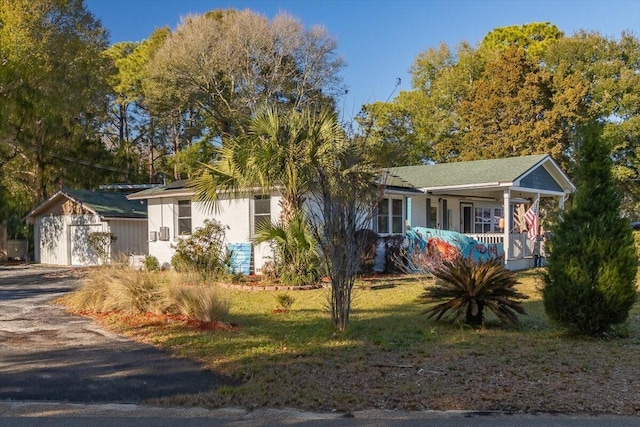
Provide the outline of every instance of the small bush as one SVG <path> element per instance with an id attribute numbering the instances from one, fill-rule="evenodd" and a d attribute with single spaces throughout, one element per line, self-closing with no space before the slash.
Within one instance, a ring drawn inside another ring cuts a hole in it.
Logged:
<path id="1" fill-rule="evenodd" d="M 160 267 L 158 259 L 154 256 L 146 256 L 144 262 L 145 270 L 148 271 L 158 271 Z"/>
<path id="2" fill-rule="evenodd" d="M 405 238 L 403 235 L 384 236 L 385 246 L 385 273 L 397 273 L 407 271 L 407 265 L 406 252 L 403 246 Z"/>
<path id="3" fill-rule="evenodd" d="M 431 272 L 436 278 L 435 285 L 426 288 L 424 293 L 419 296 L 420 301 L 425 304 L 437 303 L 426 311 L 428 318 L 434 317 L 438 320 L 447 314 L 454 320 L 464 315 L 466 323 L 475 327 L 482 326 L 484 322 L 484 309 L 488 308 L 503 322 L 518 323 L 517 313 L 526 314 L 520 301 L 529 297 L 517 291 L 515 287 L 519 282 L 514 272 L 507 270 L 499 259 L 478 262 L 459 256 L 453 260 L 444 260 L 432 268 Z"/>
<path id="4" fill-rule="evenodd" d="M 301 214 L 296 214 L 286 225 L 265 223 L 256 230 L 256 243 L 270 242 L 274 252 L 274 257 L 272 261 L 272 273 L 276 276 L 278 281 L 286 285 L 297 286 L 310 285 L 318 282 L 320 278 L 319 268 L 320 262 L 315 241 L 304 218 Z"/>
<path id="5" fill-rule="evenodd" d="M 192 271 L 196 271 L 201 274 L 204 278 L 213 279 L 221 277 L 227 274 L 230 270 L 231 259 L 225 248 L 225 229 L 219 222 L 210 220 L 205 220 L 203 227 L 199 228 L 190 236 L 184 239 L 180 239 L 176 247 L 175 255 L 172 257 L 171 264 L 174 269 L 179 272 Z"/>
<path id="6" fill-rule="evenodd" d="M 379 237 L 377 233 L 369 229 L 362 229 L 357 231 L 355 237 L 358 244 L 363 250 L 360 262 L 360 273 L 364 274 L 368 274 L 372 273 L 375 265 L 375 261 L 378 239 Z"/>
<path id="7" fill-rule="evenodd" d="M 286 294 L 278 294 L 276 298 L 279 305 L 283 310 L 288 311 L 291 307 L 294 302 L 295 302 L 295 298 L 290 295 L 285 293 Z"/>

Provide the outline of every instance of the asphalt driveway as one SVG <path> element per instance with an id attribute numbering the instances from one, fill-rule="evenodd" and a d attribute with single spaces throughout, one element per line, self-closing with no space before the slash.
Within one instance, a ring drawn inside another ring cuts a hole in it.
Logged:
<path id="1" fill-rule="evenodd" d="M 64 309 L 49 301 L 76 288 L 80 282 L 71 269 L 30 266 L 0 266 L 0 400 L 45 400 L 88 403 L 94 402 L 139 403 L 149 398 L 180 394 L 198 393 L 231 382 L 230 379 L 202 369 L 197 364 L 184 360 L 172 358 L 167 354 L 153 347 L 134 342 L 102 329 L 90 319 L 65 313 Z"/>

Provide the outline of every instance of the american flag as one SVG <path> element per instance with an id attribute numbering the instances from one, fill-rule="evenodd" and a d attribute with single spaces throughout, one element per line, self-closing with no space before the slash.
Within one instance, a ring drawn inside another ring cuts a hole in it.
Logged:
<path id="1" fill-rule="evenodd" d="M 537 198 L 526 213 L 524 217 L 527 225 L 529 239 L 534 240 L 538 237 L 539 221 L 539 198 Z"/>

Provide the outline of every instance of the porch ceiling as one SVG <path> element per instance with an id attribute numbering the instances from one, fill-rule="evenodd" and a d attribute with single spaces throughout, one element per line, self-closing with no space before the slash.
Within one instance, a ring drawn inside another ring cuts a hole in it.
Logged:
<path id="1" fill-rule="evenodd" d="M 534 199 L 539 195 L 542 197 L 559 197 L 565 193 L 551 192 L 543 190 L 523 188 L 515 186 L 498 186 L 496 187 L 479 187 L 457 188 L 422 188 L 422 191 L 428 194 L 443 196 L 449 196 L 474 199 L 482 199 L 500 201 L 504 200 L 504 190 L 510 190 L 510 198 Z"/>

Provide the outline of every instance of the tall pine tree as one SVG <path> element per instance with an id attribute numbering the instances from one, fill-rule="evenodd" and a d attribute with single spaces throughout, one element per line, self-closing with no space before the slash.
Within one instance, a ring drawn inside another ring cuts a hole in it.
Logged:
<path id="1" fill-rule="evenodd" d="M 576 152 L 578 164 L 575 178 L 577 189 L 572 207 L 563 213 L 561 220 L 552 229 L 548 266 L 543 293 L 545 310 L 551 319 L 567 329 L 571 333 L 581 335 L 596 335 L 606 332 L 614 325 L 622 323 L 627 319 L 629 311 L 636 299 L 636 276 L 637 264 L 631 227 L 626 219 L 620 217 L 621 196 L 617 190 L 612 177 L 611 148 L 600 138 L 601 126 L 594 124 L 585 128 L 581 143 Z"/>

